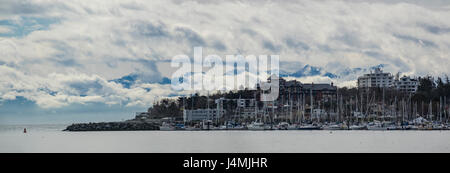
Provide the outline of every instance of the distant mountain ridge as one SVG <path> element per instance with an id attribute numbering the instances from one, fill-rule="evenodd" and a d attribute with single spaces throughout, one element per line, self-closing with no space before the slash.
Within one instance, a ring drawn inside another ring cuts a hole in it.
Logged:
<path id="1" fill-rule="evenodd" d="M 366 68 L 347 68 L 340 70 L 336 72 L 335 73 L 326 71 L 324 68 L 320 67 L 313 66 L 306 64 L 304 67 L 297 71 L 293 72 L 288 72 L 281 70 L 279 72 L 280 77 L 297 77 L 297 78 L 313 76 L 319 76 L 328 77 L 332 79 L 345 77 L 346 76 L 353 75 L 357 75 L 361 73 L 366 73 L 377 68 L 382 68 L 386 66 L 385 64 L 381 64 L 373 66 Z M 267 72 L 270 73 L 270 71 Z"/>
<path id="2" fill-rule="evenodd" d="M 386 64 L 381 64 L 373 66 L 366 68 L 345 68 L 334 73 L 326 71 L 323 67 L 312 66 L 307 64 L 298 70 L 294 72 L 289 72 L 282 70 L 279 71 L 279 77 L 294 77 L 299 78 L 303 77 L 318 76 L 327 77 L 331 79 L 344 78 L 347 76 L 351 76 L 358 75 L 362 73 L 367 73 L 371 70 L 373 70 L 376 68 L 382 68 L 386 66 Z M 145 80 L 145 75 L 137 73 L 131 73 L 120 78 L 109 80 L 110 82 L 114 82 L 120 84 L 125 88 L 129 88 L 135 84 L 140 82 L 147 83 L 151 82 L 143 82 L 149 80 Z M 167 84 L 171 84 L 171 79 L 167 77 L 163 77 L 158 81 L 152 83 Z M 224 74 L 229 75 L 236 74 L 236 72 L 230 72 Z M 266 72 L 270 74 L 271 70 Z"/>

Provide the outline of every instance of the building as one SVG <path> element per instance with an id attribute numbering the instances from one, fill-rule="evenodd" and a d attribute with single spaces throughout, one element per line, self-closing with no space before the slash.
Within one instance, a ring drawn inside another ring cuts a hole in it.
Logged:
<path id="1" fill-rule="evenodd" d="M 283 78 L 279 76 L 279 95 L 276 101 L 273 106 L 282 108 L 292 103 L 292 105 L 295 109 L 302 101 L 301 98 L 306 97 L 313 95 L 316 99 L 320 99 L 327 98 L 331 97 L 337 93 L 337 86 L 334 86 L 333 83 L 302 83 L 295 80 L 291 80 L 287 81 Z M 266 80 L 269 82 L 271 82 L 273 75 Z"/>
<path id="2" fill-rule="evenodd" d="M 372 88 L 376 87 L 383 88 L 393 88 L 398 90 L 402 92 L 415 93 L 418 89 L 419 83 L 417 79 L 406 76 L 399 78 L 399 74 L 398 73 L 394 79 L 394 76 L 390 73 L 384 73 L 380 68 L 376 68 L 374 72 L 370 72 L 369 74 L 365 74 L 362 76 L 358 77 L 358 83 L 357 81 L 358 88 Z"/>
<path id="3" fill-rule="evenodd" d="M 236 114 L 243 117 L 256 117 L 257 113 L 257 109 L 256 105 L 257 103 L 255 99 L 237 99 L 238 106 L 236 112 L 237 110 Z"/>
<path id="4" fill-rule="evenodd" d="M 303 85 L 301 82 L 294 80 L 286 81 L 284 78 L 280 77 L 278 79 L 279 92 L 281 95 L 289 93 L 294 94 L 300 93 Z M 272 82 L 272 78 L 276 76 L 271 75 L 267 80 L 267 82 L 262 82 L 265 83 L 270 83 Z M 259 89 L 259 85 L 257 85 L 258 90 Z"/>
<path id="5" fill-rule="evenodd" d="M 288 94 L 286 93 L 295 94 L 300 93 L 303 86 L 303 84 L 301 82 L 294 80 L 287 81 L 283 78 L 280 77 L 279 83 L 280 93 L 283 94 Z M 270 80 L 269 78 L 268 80 Z"/>
<path id="6" fill-rule="evenodd" d="M 217 118 L 221 118 L 223 114 L 224 116 L 225 110 L 222 110 L 222 113 L 216 109 L 197 109 L 193 110 L 184 110 L 183 113 L 183 118 L 184 122 L 198 121 L 207 120 L 213 120 Z"/>
<path id="7" fill-rule="evenodd" d="M 368 88 L 381 87 L 379 88 L 388 87 L 392 87 L 394 84 L 394 78 L 392 74 L 390 73 L 384 73 L 380 68 L 376 68 L 374 72 L 372 74 L 372 70 L 369 74 L 365 74 L 362 76 L 358 77 L 358 81 L 357 82 L 358 88 Z"/>
<path id="8" fill-rule="evenodd" d="M 395 80 L 394 85 L 396 89 L 402 92 L 413 93 L 414 93 L 418 90 L 419 82 L 417 79 L 411 78 L 408 76 L 404 76 Z"/>

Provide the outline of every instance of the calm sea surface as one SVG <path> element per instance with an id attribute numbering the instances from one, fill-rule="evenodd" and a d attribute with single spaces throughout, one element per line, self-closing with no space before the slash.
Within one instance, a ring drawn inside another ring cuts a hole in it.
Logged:
<path id="1" fill-rule="evenodd" d="M 0 125 L 0 152 L 228 152 L 280 152 L 284 153 L 295 152 L 450 152 L 450 131 L 325 131 L 208 131 L 129 131 L 107 132 L 62 132 L 66 125 Z M 28 133 L 22 133 L 26 126 Z"/>

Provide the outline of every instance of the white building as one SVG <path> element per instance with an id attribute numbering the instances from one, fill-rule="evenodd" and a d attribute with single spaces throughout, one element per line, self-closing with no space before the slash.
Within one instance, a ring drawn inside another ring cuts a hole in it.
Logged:
<path id="1" fill-rule="evenodd" d="M 380 68 L 376 68 L 374 72 L 372 74 L 372 70 L 369 74 L 365 74 L 362 76 L 358 77 L 358 88 L 363 88 L 382 87 L 392 87 L 394 84 L 394 78 L 392 74 L 390 73 L 383 73 L 383 72 Z"/>
<path id="2" fill-rule="evenodd" d="M 255 117 L 257 114 L 258 110 L 256 106 L 257 106 L 257 103 L 255 99 L 232 99 L 218 98 L 220 99 L 216 99 L 215 102 L 217 106 L 216 110 L 223 110 L 224 102 L 225 101 L 236 101 L 237 105 L 233 113 L 233 116 L 248 117 Z"/>
<path id="3" fill-rule="evenodd" d="M 217 118 L 221 118 L 222 114 L 223 116 L 225 112 L 225 110 L 222 110 L 222 113 L 218 113 L 220 112 L 216 109 L 196 109 L 194 110 L 184 110 L 183 113 L 183 118 L 184 122 L 196 121 L 209 120 L 213 120 Z"/>
<path id="4" fill-rule="evenodd" d="M 362 76 L 358 77 L 358 88 L 362 88 L 383 87 L 392 87 L 402 92 L 404 92 L 415 93 L 418 89 L 419 83 L 417 79 L 406 76 L 399 78 L 399 74 L 396 75 L 395 80 L 394 77 L 391 73 L 384 73 L 380 68 L 376 68 L 374 72 L 370 72 L 369 74 L 365 74 Z"/>
<path id="5" fill-rule="evenodd" d="M 418 89 L 419 83 L 417 79 L 411 78 L 408 76 L 404 76 L 400 78 L 395 80 L 394 84 L 396 89 L 402 92 L 404 92 L 415 93 Z"/>

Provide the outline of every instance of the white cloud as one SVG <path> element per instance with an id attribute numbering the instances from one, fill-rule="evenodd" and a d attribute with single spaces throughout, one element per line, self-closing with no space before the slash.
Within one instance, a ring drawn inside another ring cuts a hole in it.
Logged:
<path id="1" fill-rule="evenodd" d="M 387 71 L 419 75 L 429 74 L 438 75 L 449 73 L 450 31 L 450 2 L 434 0 L 428 3 L 420 1 L 336 1 L 326 0 L 322 1 L 298 0 L 276 2 L 272 1 L 139 1 L 126 0 L 114 2 L 108 1 L 24 1 L 20 3 L 13 1 L 1 0 L 0 21 L 10 21 L 19 26 L 39 26 L 38 29 L 21 36 L 0 37 L 0 64 L 2 72 L 0 95 L 4 99 L 10 99 L 22 95 L 44 107 L 63 106 L 71 103 L 102 102 L 110 104 L 149 104 L 158 95 L 170 95 L 175 93 L 169 87 L 154 83 L 175 70 L 167 67 L 167 60 L 178 54 L 187 54 L 192 57 L 193 46 L 204 46 L 204 57 L 209 54 L 217 54 L 223 57 L 227 54 L 279 54 L 282 61 L 291 61 L 325 68 L 330 72 L 337 73 L 348 68 L 373 66 L 379 64 L 388 64 Z M 146 84 L 138 84 L 128 89 L 108 81 L 134 72 L 145 74 Z M 349 85 L 356 80 L 352 76 L 333 80 L 338 85 Z M 324 77 L 301 78 L 302 82 L 329 82 L 332 80 Z M 38 89 L 44 87 L 59 93 L 52 95 Z M 6 26 L 0 25 L 0 33 L 5 33 Z M 77 89 L 74 85 L 80 85 L 85 89 Z M 150 92 L 142 87 L 151 87 Z"/>
<path id="2" fill-rule="evenodd" d="M 143 84 L 130 88 L 123 88 L 121 85 L 114 82 L 110 82 L 99 76 L 95 75 L 89 75 L 81 73 L 71 73 L 67 74 L 53 73 L 46 76 L 41 76 L 23 73 L 13 68 L 5 66 L 0 66 L 0 75 L 3 76 L 0 80 L 0 95 L 2 100 L 13 100 L 19 96 L 35 102 L 38 105 L 45 108 L 55 108 L 68 105 L 74 103 L 78 103 L 83 104 L 93 102 L 100 102 L 108 104 L 124 104 L 124 106 L 147 106 L 151 105 L 157 96 L 166 96 L 178 94 L 170 89 L 170 85 L 152 84 Z"/>

